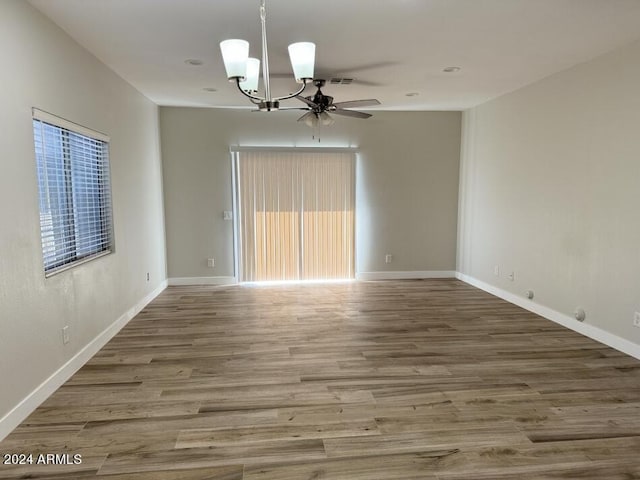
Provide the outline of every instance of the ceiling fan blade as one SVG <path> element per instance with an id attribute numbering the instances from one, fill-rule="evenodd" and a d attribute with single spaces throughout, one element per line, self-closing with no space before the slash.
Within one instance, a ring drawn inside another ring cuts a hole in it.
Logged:
<path id="1" fill-rule="evenodd" d="M 345 116 L 364 119 L 371 117 L 372 115 L 367 113 L 351 110 L 347 110 L 338 109 L 330 111 L 333 114 L 341 115 Z"/>
<path id="2" fill-rule="evenodd" d="M 340 109 L 345 108 L 359 108 L 377 105 L 380 105 L 380 102 L 376 99 L 364 99 L 362 100 L 357 100 L 334 103 L 333 106 Z"/>
<path id="3" fill-rule="evenodd" d="M 394 61 L 380 61 L 366 64 L 350 65 L 346 70 L 333 68 L 329 66 L 317 62 L 316 69 L 317 72 L 328 73 L 332 73 L 342 77 L 346 76 L 349 77 L 352 72 L 356 72 L 372 70 L 378 70 L 378 69 L 396 66 L 400 62 Z M 288 77 L 292 77 L 290 73 Z"/>
<path id="4" fill-rule="evenodd" d="M 355 78 L 352 83 L 357 85 L 368 86 L 384 86 L 385 84 L 381 82 L 378 82 L 356 78 Z"/>
<path id="5" fill-rule="evenodd" d="M 317 104 L 310 100 L 300 95 L 296 95 L 298 96 L 294 97 L 300 100 L 308 105 L 313 108 L 317 108 L 318 106 Z"/>

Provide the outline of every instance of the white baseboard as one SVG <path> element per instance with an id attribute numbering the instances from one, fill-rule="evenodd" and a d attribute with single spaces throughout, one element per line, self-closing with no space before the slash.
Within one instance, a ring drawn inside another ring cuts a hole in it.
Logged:
<path id="1" fill-rule="evenodd" d="M 181 286 L 204 285 L 230 285 L 237 284 L 238 282 L 237 278 L 228 276 L 218 276 L 214 277 L 183 277 L 169 278 L 168 281 L 169 286 Z"/>
<path id="2" fill-rule="evenodd" d="M 356 280 L 364 281 L 375 280 L 386 280 L 409 279 L 419 279 L 442 278 L 455 278 L 457 272 L 453 271 L 379 271 L 377 272 L 362 272 L 356 273 Z"/>
<path id="3" fill-rule="evenodd" d="M 509 302 L 561 325 L 626 354 L 627 354 L 640 360 L 640 345 L 637 344 L 590 324 L 578 321 L 572 316 L 562 313 L 540 304 L 489 284 L 470 276 L 456 272 L 456 278 Z"/>
<path id="4" fill-rule="evenodd" d="M 190 277 L 188 278 L 173 278 L 163 282 L 102 332 L 79 352 L 41 384 L 15 407 L 0 419 L 0 442 L 90 359 L 137 314 L 169 285 L 224 285 L 238 283 L 235 277 Z M 514 304 L 640 360 L 640 345 L 589 324 L 577 321 L 572 317 L 469 276 L 453 271 L 390 271 L 388 272 L 362 272 L 356 275 L 357 280 L 409 279 L 444 278 L 456 278 Z"/>
<path id="5" fill-rule="evenodd" d="M 103 331 L 81 350 L 28 395 L 15 407 L 0 419 L 0 442 L 14 429 L 21 423 L 40 405 L 84 365 L 136 315 L 168 286 L 166 279 L 154 290 L 148 294 Z"/>

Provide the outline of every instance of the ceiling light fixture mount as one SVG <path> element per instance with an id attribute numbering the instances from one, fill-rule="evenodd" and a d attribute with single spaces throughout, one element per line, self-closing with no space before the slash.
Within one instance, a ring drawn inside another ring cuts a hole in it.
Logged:
<path id="1" fill-rule="evenodd" d="M 278 97 L 271 97 L 266 28 L 266 11 L 265 0 L 260 0 L 260 11 L 262 42 L 262 62 L 265 96 L 257 96 L 260 70 L 260 60 L 256 58 L 249 58 L 249 42 L 239 39 L 230 39 L 222 41 L 220 45 L 228 80 L 235 83 L 242 94 L 246 96 L 262 111 L 275 111 L 279 109 L 279 102 L 296 96 L 303 92 L 307 84 L 313 80 L 315 57 L 315 44 L 310 42 L 300 42 L 289 45 L 288 50 L 296 82 L 301 83 L 301 87 L 294 93 Z"/>

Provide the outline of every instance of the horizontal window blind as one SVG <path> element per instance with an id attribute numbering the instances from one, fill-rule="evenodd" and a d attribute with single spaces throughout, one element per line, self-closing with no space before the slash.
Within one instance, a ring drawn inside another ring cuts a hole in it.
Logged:
<path id="1" fill-rule="evenodd" d="M 34 115 L 33 124 L 39 195 L 40 222 L 44 269 L 47 274 L 51 274 L 83 261 L 111 252 L 113 247 L 111 200 L 108 142 L 102 134 L 88 135 L 90 131 L 84 127 L 82 133 L 51 123 L 52 119 L 43 120 Z"/>

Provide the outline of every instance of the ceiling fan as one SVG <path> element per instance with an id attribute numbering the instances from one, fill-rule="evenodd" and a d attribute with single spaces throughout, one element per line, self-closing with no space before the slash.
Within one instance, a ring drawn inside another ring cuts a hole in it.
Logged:
<path id="1" fill-rule="evenodd" d="M 316 79 L 312 82 L 318 89 L 315 94 L 307 97 L 299 95 L 295 97 L 306 104 L 308 108 L 301 108 L 309 111 L 298 119 L 299 122 L 303 122 L 310 127 L 315 127 L 320 125 L 327 126 L 333 124 L 334 120 L 329 113 L 351 117 L 365 119 L 373 116 L 367 113 L 351 110 L 347 110 L 347 108 L 367 107 L 381 104 L 377 99 L 371 99 L 357 100 L 334 103 L 332 96 L 324 95 L 320 89 L 327 83 L 324 79 Z"/>

